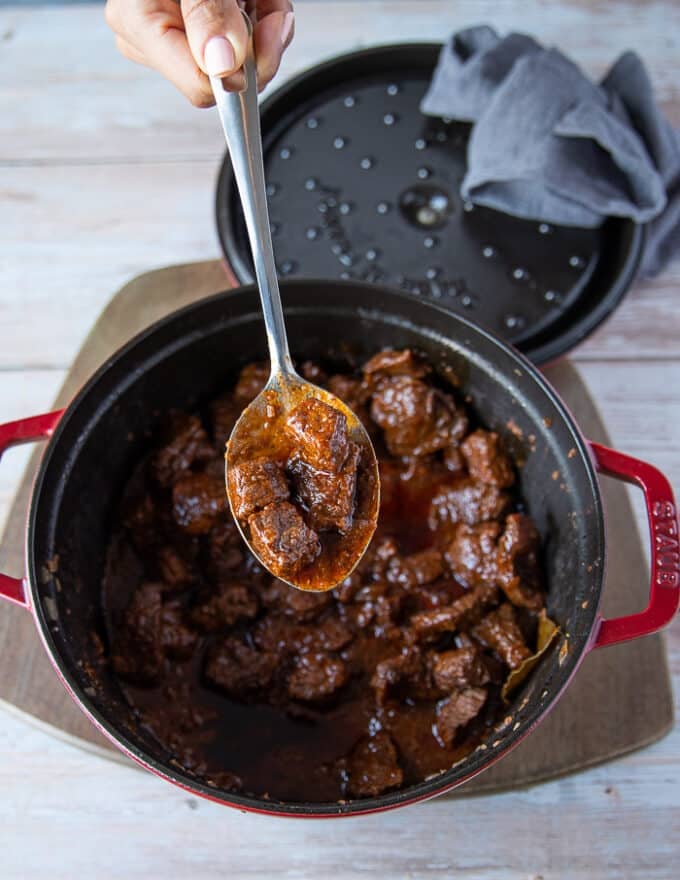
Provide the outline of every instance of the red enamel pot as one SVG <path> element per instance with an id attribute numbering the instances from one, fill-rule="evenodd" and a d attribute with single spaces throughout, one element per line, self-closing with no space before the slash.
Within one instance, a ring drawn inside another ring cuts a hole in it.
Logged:
<path id="1" fill-rule="evenodd" d="M 228 387 L 240 365 L 267 354 L 258 296 L 252 287 L 216 295 L 181 310 L 152 326 L 113 355 L 93 376 L 65 410 L 1 425 L 0 452 L 15 444 L 48 438 L 32 492 L 25 546 L 26 576 L 19 580 L 0 575 L 0 594 L 31 612 L 44 645 L 66 689 L 95 725 L 131 758 L 158 775 L 200 796 L 242 809 L 277 815 L 319 817 L 369 813 L 419 801 L 460 785 L 501 758 L 534 729 L 559 698 L 587 652 L 657 631 L 675 616 L 680 599 L 680 562 L 677 514 L 669 481 L 653 466 L 584 439 L 569 412 L 545 379 L 523 356 L 491 334 L 457 315 L 389 289 L 353 282 L 291 281 L 282 285 L 289 334 L 297 357 L 340 362 L 350 353 L 364 358 L 387 346 L 420 348 L 433 363 L 454 369 L 484 424 L 504 436 L 527 460 L 520 473 L 520 492 L 544 539 L 549 614 L 560 626 L 563 638 L 544 657 L 509 709 L 514 724 L 499 728 L 469 756 L 438 777 L 373 798 L 342 803 L 280 803 L 218 789 L 203 777 L 180 767 L 137 721 L 100 651 L 106 640 L 100 608 L 101 579 L 112 517 L 134 464 L 140 459 L 163 412 L 170 408 L 191 408 Z M 649 520 L 651 563 L 649 606 L 639 614 L 604 620 L 599 611 L 606 561 L 605 533 L 598 471 L 635 484 L 644 492 Z M 518 434 L 533 441 L 528 449 L 518 450 Z"/>

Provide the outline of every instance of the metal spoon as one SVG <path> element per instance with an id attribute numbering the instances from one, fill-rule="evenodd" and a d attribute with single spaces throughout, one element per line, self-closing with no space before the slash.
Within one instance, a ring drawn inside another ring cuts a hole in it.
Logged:
<path id="1" fill-rule="evenodd" d="M 247 56 L 243 67 L 246 83 L 241 92 L 227 92 L 220 78 L 211 77 L 211 83 L 225 135 L 245 217 L 262 305 L 271 363 L 271 373 L 265 388 L 244 411 L 235 426 L 227 444 L 226 460 L 227 494 L 234 518 L 244 539 L 255 556 L 279 578 L 300 589 L 320 591 L 331 589 L 347 577 L 361 558 L 375 531 L 379 505 L 378 465 L 370 438 L 356 415 L 336 396 L 302 379 L 294 369 L 289 350 L 275 266 L 266 199 L 252 30 L 249 18 L 244 14 L 250 36 Z M 231 467 L 276 451 L 276 429 L 296 406 L 309 397 L 317 398 L 345 415 L 350 439 L 359 446 L 359 462 L 352 525 L 346 535 L 320 533 L 322 550 L 318 558 L 294 571 L 282 571 L 264 560 L 252 546 L 249 524 L 237 518 L 238 503 L 228 478 Z"/>

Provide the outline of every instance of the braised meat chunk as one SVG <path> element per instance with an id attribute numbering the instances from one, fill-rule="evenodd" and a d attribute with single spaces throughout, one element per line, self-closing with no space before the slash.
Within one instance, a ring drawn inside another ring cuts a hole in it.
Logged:
<path id="1" fill-rule="evenodd" d="M 164 605 L 161 611 L 161 641 L 164 654 L 169 657 L 180 660 L 187 660 L 192 656 L 197 640 L 197 632 L 188 626 L 184 618 L 184 611 L 182 605 L 177 600 Z"/>
<path id="2" fill-rule="evenodd" d="M 330 697 L 346 684 L 349 678 L 349 671 L 345 663 L 340 659 L 325 653 L 306 653 L 299 655 L 293 670 L 288 678 L 287 685 L 288 694 L 292 699 L 312 702 L 323 701 Z"/>
<path id="3" fill-rule="evenodd" d="M 148 686 L 156 684 L 160 677 L 163 654 L 161 639 L 161 605 L 162 583 L 142 583 L 134 593 L 116 633 L 112 651 L 112 664 L 115 671 L 120 677 L 136 684 Z"/>
<path id="4" fill-rule="evenodd" d="M 172 591 L 183 589 L 195 581 L 196 574 L 193 564 L 182 555 L 171 545 L 165 545 L 159 548 L 157 558 L 160 575 L 164 585 Z"/>
<path id="5" fill-rule="evenodd" d="M 300 365 L 299 372 L 306 380 L 320 386 L 327 386 L 328 382 L 328 375 L 322 367 L 313 361 L 307 360 Z"/>
<path id="6" fill-rule="evenodd" d="M 341 374 L 331 375 L 328 381 L 328 390 L 340 399 L 359 416 L 364 410 L 364 406 L 370 398 L 371 392 L 370 388 L 362 380 Z M 369 429 L 370 423 L 364 426 Z"/>
<path id="7" fill-rule="evenodd" d="M 472 630 L 472 634 L 483 645 L 493 650 L 510 669 L 514 669 L 530 656 L 531 652 L 527 646 L 516 619 L 512 605 L 505 603 L 484 617 Z"/>
<path id="8" fill-rule="evenodd" d="M 130 534 L 132 541 L 140 553 L 145 554 L 162 542 L 158 521 L 160 514 L 154 501 L 150 494 L 145 494 L 141 497 L 135 497 L 127 502 L 122 513 L 123 524 Z"/>
<path id="9" fill-rule="evenodd" d="M 365 738 L 357 744 L 346 763 L 346 792 L 351 797 L 364 797 L 375 796 L 402 784 L 404 774 L 399 764 L 396 748 L 390 736 L 384 732 L 379 732 L 374 736 Z"/>
<path id="10" fill-rule="evenodd" d="M 505 529 L 499 541 L 498 552 L 498 583 L 510 601 L 515 605 L 539 611 L 544 604 L 538 556 L 540 537 L 531 519 L 524 514 L 516 513 L 508 516 L 505 522 Z"/>
<path id="11" fill-rule="evenodd" d="M 456 578 L 466 586 L 473 587 L 483 584 L 496 584 L 498 580 L 498 541 L 501 531 L 501 526 L 496 520 L 473 525 L 459 523 L 454 529 L 452 541 L 448 544 L 445 556 L 450 569 Z"/>
<path id="12" fill-rule="evenodd" d="M 310 592 L 293 589 L 286 583 L 278 579 L 273 579 L 270 585 L 260 591 L 261 600 L 265 606 L 297 621 L 309 622 L 319 617 L 321 613 L 332 605 L 332 598 L 328 592 Z"/>
<path id="13" fill-rule="evenodd" d="M 473 687 L 477 687 L 487 684 L 490 679 L 489 671 L 485 664 L 481 650 L 475 644 L 455 649 L 434 653 L 432 665 L 433 680 L 438 688 L 445 692 Z"/>
<path id="14" fill-rule="evenodd" d="M 207 655 L 204 670 L 205 677 L 213 684 L 231 696 L 240 699 L 266 690 L 270 685 L 278 665 L 278 659 L 275 654 L 259 651 L 245 644 L 237 638 L 229 636 L 214 644 Z"/>
<path id="15" fill-rule="evenodd" d="M 309 528 L 296 508 L 290 502 L 277 502 L 267 506 L 261 511 L 251 516 L 248 521 L 250 531 L 252 546 L 270 571 L 283 574 L 293 572 L 313 562 L 321 553 L 321 546 L 316 532 Z"/>
<path id="16" fill-rule="evenodd" d="M 293 439 L 301 459 L 313 468 L 335 474 L 341 470 L 350 452 L 350 443 L 346 416 L 342 412 L 315 398 L 310 397 L 297 406 L 288 417 L 286 427 Z"/>
<path id="17" fill-rule="evenodd" d="M 242 411 L 242 403 L 231 393 L 223 396 L 212 403 L 210 408 L 212 419 L 212 433 L 217 451 L 223 454 L 228 440 Z"/>
<path id="18" fill-rule="evenodd" d="M 278 462 L 262 458 L 244 461 L 229 468 L 227 476 L 229 484 L 231 497 L 237 499 L 237 505 L 234 510 L 234 514 L 239 520 L 246 519 L 272 502 L 288 500 L 290 494 L 287 482 L 281 466 Z"/>
<path id="19" fill-rule="evenodd" d="M 363 374 L 370 382 L 374 382 L 381 377 L 387 376 L 404 375 L 419 379 L 428 375 L 430 368 L 426 361 L 418 354 L 409 349 L 397 350 L 387 349 L 375 355 L 366 362 L 363 367 Z"/>
<path id="20" fill-rule="evenodd" d="M 304 643 L 314 649 L 330 651 L 339 651 L 351 643 L 354 637 L 354 633 L 346 624 L 334 617 L 328 617 L 322 622 L 309 627 Z"/>
<path id="21" fill-rule="evenodd" d="M 370 683 L 375 691 L 378 705 L 384 705 L 389 697 L 406 697 L 418 700 L 432 700 L 442 696 L 442 691 L 432 677 L 431 657 L 423 653 L 414 645 L 395 657 L 389 658 L 378 663 Z"/>
<path id="22" fill-rule="evenodd" d="M 234 398 L 243 408 L 257 397 L 263 389 L 269 377 L 270 370 L 268 365 L 262 362 L 255 362 L 245 366 L 241 371 L 233 392 Z"/>
<path id="23" fill-rule="evenodd" d="M 435 530 L 442 526 L 451 525 L 462 522 L 472 525 L 482 522 L 499 519 L 511 504 L 511 498 L 508 492 L 493 485 L 477 481 L 469 477 L 463 477 L 442 486 L 439 492 L 432 499 L 429 515 L 430 527 Z"/>
<path id="24" fill-rule="evenodd" d="M 487 697 L 487 691 L 483 688 L 468 688 L 454 692 L 449 698 L 440 703 L 437 709 L 437 718 L 436 725 L 438 737 L 443 744 L 450 746 L 454 741 L 459 730 L 475 718 L 483 707 Z"/>
<path id="25" fill-rule="evenodd" d="M 208 461 L 214 457 L 214 452 L 206 432 L 198 416 L 181 414 L 173 414 L 168 433 L 171 438 L 168 443 L 157 451 L 152 460 L 152 470 L 155 478 L 159 485 L 165 488 L 170 487 L 177 478 L 184 475 L 196 465 Z"/>
<path id="26" fill-rule="evenodd" d="M 433 547 L 426 550 L 403 557 L 395 555 L 390 558 L 385 571 L 386 579 L 391 583 L 397 583 L 409 587 L 413 587 L 431 584 L 444 574 L 443 558 L 441 552 Z"/>
<path id="27" fill-rule="evenodd" d="M 243 565 L 245 558 L 245 550 L 241 536 L 234 521 L 227 511 L 227 516 L 215 524 L 204 540 L 207 546 L 205 555 L 204 571 L 210 581 L 219 581 L 223 578 L 233 577 L 235 572 Z"/>
<path id="28" fill-rule="evenodd" d="M 212 590 L 208 592 L 204 600 L 193 607 L 190 612 L 190 619 L 194 626 L 204 632 L 216 632 L 232 626 L 240 621 L 253 619 L 257 614 L 259 607 L 257 595 L 247 585 L 227 582 L 219 584 L 216 591 Z"/>
<path id="29" fill-rule="evenodd" d="M 476 586 L 482 584 L 495 584 L 502 588 L 508 599 L 515 605 L 537 611 L 543 607 L 543 596 L 540 586 L 540 576 L 537 556 L 539 537 L 532 521 L 522 513 L 507 515 L 504 531 L 498 521 L 486 522 L 471 526 L 460 522 L 455 528 L 452 539 L 446 550 L 446 560 L 452 572 L 459 581 L 467 586 Z"/>
<path id="30" fill-rule="evenodd" d="M 174 520 L 180 528 L 192 535 L 200 535 L 207 534 L 219 518 L 226 513 L 227 499 L 223 480 L 207 473 L 197 473 L 185 476 L 178 480 L 173 487 L 172 496 L 172 511 Z"/>
<path id="31" fill-rule="evenodd" d="M 464 413 L 458 410 L 452 398 L 420 380 L 407 375 L 397 375 L 383 380 L 372 398 L 370 411 L 371 417 L 383 430 L 386 446 L 391 454 L 397 456 L 423 456 L 444 448 L 461 438 L 467 429 L 467 419 Z"/>
<path id="32" fill-rule="evenodd" d="M 309 525 L 317 531 L 334 530 L 344 534 L 348 532 L 352 525 L 357 478 L 357 466 L 360 453 L 359 447 L 350 440 L 348 454 L 344 464 L 338 473 L 329 473 L 315 468 L 301 458 L 294 459 L 288 464 L 289 471 L 292 475 L 295 491 L 308 512 Z"/>
<path id="33" fill-rule="evenodd" d="M 452 474 L 459 475 L 463 475 L 466 469 L 466 463 L 459 446 L 454 444 L 446 448 L 443 452 L 443 460 L 446 467 Z"/>
<path id="34" fill-rule="evenodd" d="M 459 446 L 465 459 L 469 473 L 476 480 L 501 488 L 508 488 L 514 484 L 514 474 L 511 462 L 506 453 L 502 450 L 498 433 L 478 429 L 467 436 Z"/>
<path id="35" fill-rule="evenodd" d="M 417 637 L 422 640 L 428 641 L 446 632 L 454 632 L 460 629 L 467 629 L 479 620 L 487 609 L 496 603 L 499 592 L 495 585 L 483 584 L 465 593 L 448 606 L 437 607 L 431 610 L 420 612 L 411 617 L 411 624 Z"/>

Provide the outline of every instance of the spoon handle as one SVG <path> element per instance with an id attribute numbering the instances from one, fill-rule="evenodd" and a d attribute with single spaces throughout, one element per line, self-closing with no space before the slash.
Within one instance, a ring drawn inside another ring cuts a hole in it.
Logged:
<path id="1" fill-rule="evenodd" d="M 247 85 L 241 92 L 227 92 L 220 77 L 211 77 L 210 80 L 224 131 L 245 218 L 262 305 L 270 355 L 272 373 L 293 373 L 286 332 L 273 252 L 265 188 L 262 145 L 257 95 L 257 84 L 251 21 L 243 12 L 249 32 L 248 50 L 243 69 Z"/>

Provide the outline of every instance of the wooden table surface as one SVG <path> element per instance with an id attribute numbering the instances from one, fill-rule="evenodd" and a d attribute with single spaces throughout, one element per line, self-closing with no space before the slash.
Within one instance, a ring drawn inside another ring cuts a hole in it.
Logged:
<path id="1" fill-rule="evenodd" d="M 243 815 L 196 799 L 144 773 L 106 761 L 65 744 L 6 713 L 0 711 L 0 878 L 190 878 L 284 876 L 289 878 L 420 877 L 528 878 L 677 877 L 680 860 L 680 729 L 644 751 L 562 780 L 515 793 L 455 801 L 441 799 L 391 814 L 339 822 L 295 822 Z M 214 183 L 223 145 L 215 113 L 194 110 L 157 75 L 117 57 L 100 6 L 0 7 L 0 421 L 46 410 L 89 327 L 114 290 L 136 273 L 167 264 L 216 257 L 219 252 L 213 220 Z M 497 0 L 365 2 L 298 2 L 295 41 L 285 59 L 280 79 L 335 53 L 374 43 L 437 39 L 462 26 L 488 21 L 501 30 L 522 29 L 565 50 L 591 74 L 600 76 L 621 50 L 635 47 L 647 63 L 665 113 L 680 126 L 680 5 L 676 2 Z M 572 355 L 601 409 L 616 447 L 659 464 L 680 491 L 680 260 L 655 280 L 637 284 L 613 318 Z M 0 522 L 5 516 L 28 452 L 12 450 L 0 465 Z M 680 626 L 675 623 L 667 637 L 676 695 L 680 692 Z"/>

